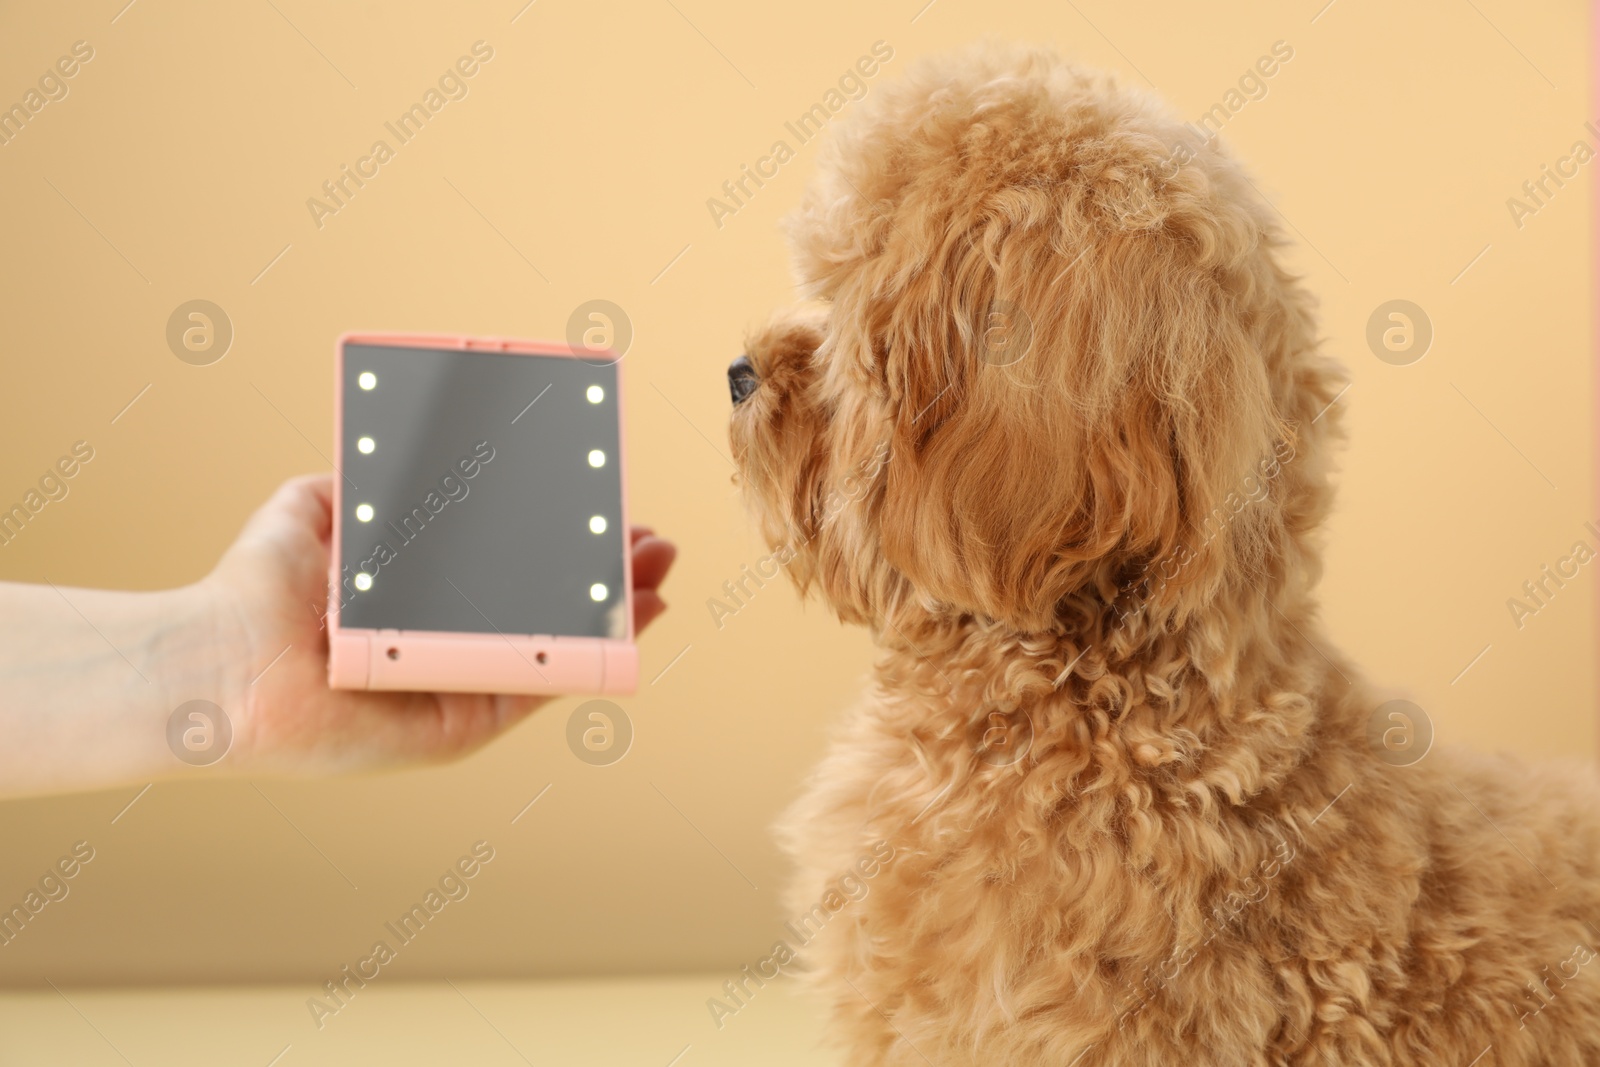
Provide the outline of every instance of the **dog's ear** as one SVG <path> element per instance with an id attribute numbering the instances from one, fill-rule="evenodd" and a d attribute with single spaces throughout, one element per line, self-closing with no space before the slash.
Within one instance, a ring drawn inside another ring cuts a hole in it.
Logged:
<path id="1" fill-rule="evenodd" d="M 1182 590 L 1212 587 L 1226 570 L 1227 546 L 1259 540 L 1265 513 L 1238 518 L 1237 502 L 1253 495 L 1286 430 L 1275 414 L 1264 348 L 1283 317 L 1273 312 L 1265 258 L 1252 258 L 1231 272 L 1200 269 L 1165 240 L 1145 235 L 1101 236 L 1073 260 L 1020 234 L 971 242 L 941 269 L 925 271 L 889 304 L 891 318 L 870 325 L 894 420 L 894 445 L 878 517 L 883 554 L 923 596 L 1030 631 L 1049 628 L 1067 599 L 1083 591 L 1105 603 L 1133 584 L 1169 600 Z"/>

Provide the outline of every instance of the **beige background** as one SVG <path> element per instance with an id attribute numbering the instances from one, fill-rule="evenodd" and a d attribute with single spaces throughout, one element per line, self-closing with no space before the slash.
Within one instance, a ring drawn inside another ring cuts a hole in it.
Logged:
<path id="1" fill-rule="evenodd" d="M 16 99 L 77 39 L 97 54 L 0 157 L 4 216 L 0 501 L 8 505 L 79 438 L 98 456 L 0 558 L 0 578 L 150 589 L 200 578 L 254 506 L 285 476 L 327 465 L 332 339 L 348 327 L 559 337 L 574 306 L 599 296 L 627 308 L 637 335 L 628 359 L 633 511 L 683 548 L 665 592 L 673 610 L 642 639 L 642 692 L 623 703 L 638 732 L 632 753 L 607 769 L 582 765 L 564 746 L 566 699 L 462 766 L 341 781 L 159 782 L 118 818 L 138 789 L 0 805 L 0 901 L 11 901 L 76 839 L 92 841 L 98 857 L 0 959 L 3 984 L 285 982 L 282 1026 L 306 1028 L 303 1001 L 478 838 L 493 842 L 498 858 L 392 970 L 401 979 L 736 971 L 776 937 L 784 865 L 767 834 L 871 660 L 867 640 L 773 584 L 718 629 L 705 602 L 765 550 L 750 534 L 729 480 L 724 369 L 747 327 L 793 296 L 776 224 L 816 164 L 814 142 L 719 230 L 704 204 L 880 38 L 896 50 L 873 86 L 925 55 L 986 33 L 1039 40 L 1154 87 L 1193 120 L 1279 39 L 1296 54 L 1224 131 L 1298 240 L 1292 259 L 1322 297 L 1327 346 L 1350 366 L 1349 447 L 1323 584 L 1329 633 L 1380 683 L 1421 703 L 1444 741 L 1587 759 L 1597 750 L 1594 565 L 1519 631 L 1505 603 L 1594 520 L 1591 165 L 1518 230 L 1504 202 L 1588 133 L 1588 18 L 1580 3 L 1259 3 L 1127 5 L 987 2 L 767 5 L 701 0 L 590 3 L 314 4 L 105 0 L 0 11 L 0 103 Z M 479 38 L 496 58 L 338 214 L 317 230 L 304 204 Z M 1430 354 L 1409 368 L 1379 363 L 1362 338 L 1372 309 L 1402 296 L 1427 309 L 1437 334 Z M 168 314 L 194 297 L 225 307 L 237 331 L 231 352 L 212 367 L 184 365 L 164 345 Z M 704 1028 L 711 977 L 682 1025 Z"/>

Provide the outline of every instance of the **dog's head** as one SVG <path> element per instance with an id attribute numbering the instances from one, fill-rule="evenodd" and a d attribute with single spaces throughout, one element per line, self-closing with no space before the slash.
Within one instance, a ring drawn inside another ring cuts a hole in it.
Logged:
<path id="1" fill-rule="evenodd" d="M 729 370 L 735 404 L 730 435 L 748 500 L 771 544 L 794 555 L 788 568 L 803 588 L 816 584 L 843 618 L 874 623 L 904 604 L 983 617 L 1022 631 L 1051 630 L 1068 614 L 1096 616 L 1132 588 L 1169 617 L 1201 605 L 1227 580 L 1283 570 L 1290 547 L 1324 511 L 1321 465 L 1307 460 L 1332 418 L 1313 424 L 1333 396 L 1334 375 L 1315 353 L 1308 299 L 1276 262 L 1271 212 L 1224 152 L 1138 94 L 1043 52 L 989 45 L 924 65 L 867 96 L 824 150 L 819 173 L 789 225 L 801 283 L 812 304 L 776 315 Z"/>

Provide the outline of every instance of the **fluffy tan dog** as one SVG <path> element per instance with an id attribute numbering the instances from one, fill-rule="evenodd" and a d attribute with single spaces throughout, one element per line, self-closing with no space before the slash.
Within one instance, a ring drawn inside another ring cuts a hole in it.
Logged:
<path id="1" fill-rule="evenodd" d="M 989 46 L 927 65 L 867 98 L 828 151 L 792 227 L 801 280 L 820 305 L 777 316 L 733 367 L 733 444 L 752 509 L 803 589 L 817 589 L 842 619 L 868 625 L 880 649 L 873 691 L 849 716 L 786 826 L 799 874 L 790 900 L 851 1065 L 1600 1065 L 1600 793 L 1586 770 L 1530 774 L 1505 761 L 1425 749 L 1416 709 L 1385 705 L 1321 635 L 1313 599 L 1341 380 L 1318 350 L 1311 299 L 1280 263 L 1278 225 L 1235 161 L 1140 94 L 1040 52 Z"/>

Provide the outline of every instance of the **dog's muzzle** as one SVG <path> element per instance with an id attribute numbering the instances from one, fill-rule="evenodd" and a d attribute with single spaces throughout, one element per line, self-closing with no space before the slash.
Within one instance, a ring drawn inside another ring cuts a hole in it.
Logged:
<path id="1" fill-rule="evenodd" d="M 727 373 L 732 401 L 737 406 L 753 394 L 760 384 L 759 377 L 747 355 L 741 355 L 730 364 Z"/>

